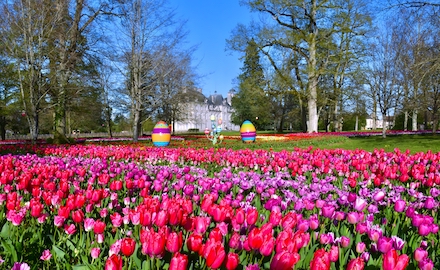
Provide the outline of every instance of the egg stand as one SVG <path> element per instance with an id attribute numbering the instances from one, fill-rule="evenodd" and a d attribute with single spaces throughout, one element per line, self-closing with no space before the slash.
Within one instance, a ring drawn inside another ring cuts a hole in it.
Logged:
<path id="1" fill-rule="evenodd" d="M 210 131 L 207 127 L 204 132 L 207 138 L 207 139 L 211 141 L 213 145 L 216 145 L 217 143 L 221 143 L 223 139 L 223 135 L 221 135 L 222 127 L 221 129 L 222 119 L 218 119 L 218 124 L 217 126 L 215 122 L 216 118 L 213 114 L 210 118 L 211 122 L 211 129 Z"/>

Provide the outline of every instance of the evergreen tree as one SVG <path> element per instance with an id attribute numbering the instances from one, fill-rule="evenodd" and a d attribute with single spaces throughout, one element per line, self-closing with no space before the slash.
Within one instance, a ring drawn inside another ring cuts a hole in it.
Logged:
<path id="1" fill-rule="evenodd" d="M 259 48 L 253 39 L 248 42 L 248 44 L 245 53 L 242 71 L 238 78 L 239 82 L 239 86 L 238 93 L 232 98 L 232 107 L 234 108 L 234 112 L 232 116 L 232 122 L 239 125 L 246 120 L 250 120 L 256 126 L 257 130 L 263 128 L 271 123 L 270 106 L 270 101 L 265 92 L 265 88 L 266 82 L 262 67 L 260 63 Z"/>

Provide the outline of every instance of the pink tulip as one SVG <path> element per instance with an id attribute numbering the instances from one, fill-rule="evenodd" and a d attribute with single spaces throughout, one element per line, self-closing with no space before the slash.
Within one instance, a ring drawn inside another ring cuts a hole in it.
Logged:
<path id="1" fill-rule="evenodd" d="M 50 251 L 51 250 L 45 249 L 47 250 L 44 250 L 40 258 L 41 260 L 46 261 L 51 259 L 52 255 Z"/>
<path id="2" fill-rule="evenodd" d="M 358 242 L 356 245 L 356 252 L 359 253 L 363 253 L 366 249 L 366 244 L 363 242 Z"/>
<path id="3" fill-rule="evenodd" d="M 359 197 L 358 196 L 355 200 L 354 207 L 355 210 L 361 212 L 364 210 L 367 205 L 367 204 L 366 200 L 363 199 Z"/>
<path id="4" fill-rule="evenodd" d="M 363 270 L 365 265 L 364 260 L 360 258 L 356 258 L 351 260 L 350 261 L 347 266 L 346 270 Z"/>
<path id="5" fill-rule="evenodd" d="M 417 248 L 414 252 L 414 260 L 418 262 L 419 262 L 423 260 L 428 257 L 428 252 L 425 250 L 419 247 L 420 248 Z"/>
<path id="6" fill-rule="evenodd" d="M 94 247 L 96 248 L 92 248 L 91 251 L 91 255 L 92 259 L 97 259 L 99 256 L 101 251 L 100 248 Z"/>

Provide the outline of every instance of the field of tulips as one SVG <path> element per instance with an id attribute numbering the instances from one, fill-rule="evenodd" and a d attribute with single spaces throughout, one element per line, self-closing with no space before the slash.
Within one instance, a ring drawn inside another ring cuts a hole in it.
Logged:
<path id="1" fill-rule="evenodd" d="M 439 219 L 437 213 L 440 206 L 440 153 L 387 152 L 383 151 L 299 149 L 276 152 L 268 150 L 195 149 L 190 147 L 156 148 L 139 144 L 89 144 L 58 146 L 48 145 L 0 145 L 0 269 L 103 269 L 107 270 L 120 269 L 272 269 L 385 269 L 440 269 Z"/>

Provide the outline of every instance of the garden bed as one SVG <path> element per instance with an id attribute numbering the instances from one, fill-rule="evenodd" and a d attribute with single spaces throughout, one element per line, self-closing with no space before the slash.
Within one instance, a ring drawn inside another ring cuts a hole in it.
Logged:
<path id="1" fill-rule="evenodd" d="M 361 264 L 367 269 L 429 269 L 440 267 L 440 249 L 438 233 L 438 220 L 440 172 L 440 153 L 413 153 L 399 151 L 327 150 L 309 148 L 278 152 L 260 149 L 193 148 L 180 141 L 171 148 L 156 148 L 143 143 L 98 145 L 90 144 L 57 146 L 51 145 L 16 145 L 2 146 L 12 153 L 0 156 L 0 241 L 1 268 L 8 269 L 28 265 L 33 269 L 122 269 L 167 269 L 292 269 L 362 269 Z"/>

